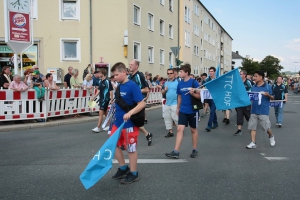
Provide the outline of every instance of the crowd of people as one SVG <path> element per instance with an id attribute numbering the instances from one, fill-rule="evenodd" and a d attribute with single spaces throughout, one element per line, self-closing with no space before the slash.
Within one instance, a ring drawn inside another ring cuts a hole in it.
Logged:
<path id="1" fill-rule="evenodd" d="M 89 90 L 94 88 L 98 88 L 97 93 L 92 95 L 92 100 L 98 98 L 99 108 L 99 119 L 97 125 L 92 131 L 97 133 L 101 131 L 101 126 L 110 104 L 114 103 L 116 108 L 115 113 L 115 117 L 112 127 L 107 127 L 102 130 L 110 130 L 110 136 L 126 121 L 119 140 L 117 146 L 115 157 L 118 161 L 120 166 L 113 179 L 122 179 L 120 183 L 129 184 L 139 180 L 137 169 L 137 152 L 138 136 L 140 131 L 144 134 L 149 147 L 152 143 L 154 135 L 145 129 L 144 124 L 148 122 L 145 111 L 146 101 L 149 96 L 149 92 L 151 87 L 161 88 L 162 96 L 167 100 L 163 110 L 163 117 L 167 133 L 164 137 L 168 138 L 176 136 L 176 141 L 173 150 L 169 153 L 164 154 L 168 157 L 178 159 L 179 155 L 185 127 L 190 127 L 192 141 L 192 145 L 190 157 L 195 159 L 198 155 L 197 145 L 198 143 L 198 123 L 200 119 L 209 115 L 207 125 L 205 130 L 209 132 L 218 127 L 218 118 L 216 112 L 216 106 L 213 98 L 209 97 L 205 98 L 203 102 L 203 110 L 199 110 L 199 107 L 194 107 L 194 101 L 200 102 L 201 96 L 201 91 L 205 88 L 205 84 L 217 78 L 215 67 L 210 67 L 208 75 L 205 73 L 195 77 L 191 72 L 191 65 L 185 64 L 178 68 L 171 68 L 166 71 L 166 79 L 157 74 L 154 78 L 151 73 L 147 72 L 143 73 L 139 71 L 139 62 L 133 59 L 127 69 L 124 63 L 116 63 L 111 69 L 112 77 L 107 77 L 108 73 L 106 69 L 102 68 L 96 72 L 90 65 L 85 69 L 83 83 L 81 84 L 78 77 L 79 71 L 70 67 L 64 78 L 64 88 L 81 88 Z M 246 71 L 240 70 L 240 76 L 246 91 L 261 95 L 261 99 L 252 100 L 252 103 L 243 107 L 235 108 L 237 117 L 237 131 L 232 135 L 237 136 L 242 135 L 242 128 L 245 118 L 248 123 L 248 128 L 251 132 L 251 142 L 245 147 L 248 149 L 253 149 L 257 147 L 256 140 L 256 132 L 258 124 L 263 128 L 264 132 L 268 134 L 271 146 L 275 146 L 275 139 L 271 129 L 271 123 L 269 118 L 270 110 L 270 100 L 281 101 L 281 105 L 274 108 L 277 127 L 282 127 L 284 106 L 287 101 L 287 87 L 284 85 L 282 76 L 278 76 L 274 84 L 270 84 L 266 81 L 264 72 L 260 71 L 256 71 L 253 76 L 248 75 Z M 16 90 L 21 92 L 31 88 L 37 91 L 37 98 L 42 101 L 45 90 L 45 87 L 55 91 L 60 89 L 53 80 L 53 76 L 50 73 L 45 76 L 39 72 L 37 65 L 32 68 L 25 71 L 23 79 L 20 75 L 15 75 L 13 79 L 10 76 L 10 68 L 4 67 L 0 78 L 2 88 Z M 224 118 L 222 122 L 229 124 L 231 110 L 224 110 Z M 129 159 L 130 168 L 125 162 L 122 150 L 127 150 Z M 173 131 L 173 126 L 177 126 L 176 135 Z"/>

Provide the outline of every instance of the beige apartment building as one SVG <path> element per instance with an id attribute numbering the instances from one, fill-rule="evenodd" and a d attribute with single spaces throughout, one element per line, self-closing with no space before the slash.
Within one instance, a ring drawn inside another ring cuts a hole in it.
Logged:
<path id="1" fill-rule="evenodd" d="M 97 67 L 108 67 L 117 62 L 124 62 L 127 66 L 131 59 L 140 60 L 140 72 L 148 71 L 155 75 L 166 76 L 166 71 L 170 66 L 175 67 L 175 57 L 172 53 L 170 47 L 181 46 L 179 59 L 191 64 L 193 73 L 197 75 L 207 71 L 210 66 L 216 66 L 221 63 L 222 72 L 231 70 L 231 47 L 232 39 L 199 0 L 94 0 L 32 0 L 32 11 L 34 35 L 34 45 L 27 50 L 22 56 L 22 67 L 30 67 L 35 64 L 39 65 L 41 73 L 46 74 L 48 68 L 59 68 L 63 70 L 62 76 L 66 73 L 69 65 L 80 70 L 80 78 L 84 70 L 90 62 Z M 4 41 L 4 28 L 0 28 L 0 69 L 4 66 L 12 66 L 11 58 L 13 54 Z M 0 9 L 0 21 L 4 21 L 3 16 L 3 9 Z M 2 6 L 4 0 L 0 0 Z"/>
<path id="2" fill-rule="evenodd" d="M 180 30 L 180 44 L 181 48 L 179 57 L 182 61 L 190 63 L 192 67 L 192 74 L 199 75 L 203 73 L 207 73 L 210 66 L 217 67 L 220 63 L 221 73 L 222 74 L 226 71 L 231 71 L 231 60 L 232 38 L 199 0 L 184 0 L 180 2 L 179 24 Z"/>
<path id="3" fill-rule="evenodd" d="M 34 46 L 23 54 L 23 67 L 29 67 L 35 64 L 39 65 L 41 72 L 45 74 L 48 68 L 59 68 L 63 69 L 63 75 L 67 72 L 67 68 L 71 66 L 78 68 L 81 74 L 86 67 L 90 63 L 96 64 L 96 67 L 103 67 L 110 66 L 117 62 L 124 62 L 127 66 L 131 60 L 135 59 L 140 61 L 140 71 L 149 71 L 154 74 L 166 74 L 167 68 L 175 63 L 175 57 L 171 53 L 170 47 L 178 46 L 178 1 L 172 0 L 158 0 L 154 1 L 138 0 L 60 0 L 32 0 L 32 13 L 34 29 Z M 13 55 L 12 51 L 7 47 L 4 41 L 4 31 L 2 27 L 0 30 L 0 67 L 7 65 L 12 65 L 10 59 Z M 0 21 L 4 21 L 3 16 L 3 9 L 0 9 Z M 3 5 L 4 0 L 0 0 L 0 5 Z"/>

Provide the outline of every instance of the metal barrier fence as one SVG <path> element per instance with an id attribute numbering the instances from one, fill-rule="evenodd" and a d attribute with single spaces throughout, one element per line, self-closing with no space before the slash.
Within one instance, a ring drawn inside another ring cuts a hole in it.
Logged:
<path id="1" fill-rule="evenodd" d="M 28 91 L 22 92 L 10 90 L 0 90 L 0 120 L 3 121 L 21 120 L 34 119 L 42 119 L 47 120 L 47 118 L 84 113 L 94 112 L 99 110 L 98 104 L 93 108 L 89 108 L 88 103 L 89 102 L 96 91 L 93 91 L 93 95 L 88 90 L 82 89 L 69 89 L 51 90 L 46 90 L 44 98 L 44 101 L 39 101 L 36 97 L 36 91 L 30 88 Z M 146 103 L 149 104 L 161 104 L 162 95 L 161 94 L 161 90 L 157 88 L 151 88 L 149 96 Z"/>

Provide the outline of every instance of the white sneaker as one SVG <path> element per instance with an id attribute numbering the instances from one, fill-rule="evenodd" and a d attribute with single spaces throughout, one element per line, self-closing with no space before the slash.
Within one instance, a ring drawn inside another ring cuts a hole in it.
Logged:
<path id="1" fill-rule="evenodd" d="M 253 149 L 257 147 L 257 145 L 253 142 L 250 143 L 250 144 L 245 147 L 248 149 Z"/>
<path id="2" fill-rule="evenodd" d="M 280 124 L 276 123 L 276 127 L 277 126 Z"/>
<path id="3" fill-rule="evenodd" d="M 201 120 L 200 116 L 198 119 L 198 122 L 202 121 Z"/>
<path id="4" fill-rule="evenodd" d="M 96 127 L 95 128 L 91 130 L 94 132 L 99 133 L 100 132 L 100 128 Z"/>
<path id="5" fill-rule="evenodd" d="M 108 131 L 109 130 L 109 126 L 106 127 L 102 129 L 105 131 Z"/>
<path id="6" fill-rule="evenodd" d="M 272 147 L 276 145 L 275 144 L 274 135 L 270 138 L 270 144 Z"/>

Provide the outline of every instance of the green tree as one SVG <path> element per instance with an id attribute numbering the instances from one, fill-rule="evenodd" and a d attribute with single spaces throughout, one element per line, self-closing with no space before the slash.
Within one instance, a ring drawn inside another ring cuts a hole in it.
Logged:
<path id="1" fill-rule="evenodd" d="M 244 70 L 248 73 L 247 74 L 253 75 L 255 71 L 259 70 L 260 69 L 259 64 L 257 61 L 253 61 L 253 59 L 245 58 L 244 58 L 242 63 L 242 67 L 239 69 Z"/>
<path id="2" fill-rule="evenodd" d="M 275 79 L 277 76 L 281 74 L 280 71 L 280 70 L 284 68 L 280 65 L 280 60 L 278 58 L 269 55 L 262 60 L 259 65 L 260 65 L 260 70 L 261 70 L 267 73 L 267 76 L 271 78 L 271 79 Z"/>

